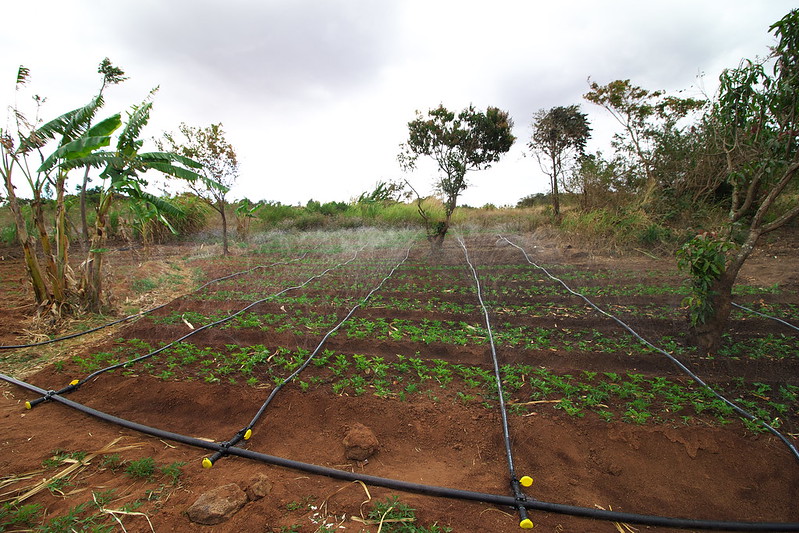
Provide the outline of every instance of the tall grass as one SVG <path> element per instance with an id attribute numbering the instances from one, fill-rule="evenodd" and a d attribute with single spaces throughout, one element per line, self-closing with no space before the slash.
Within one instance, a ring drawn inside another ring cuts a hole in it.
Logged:
<path id="1" fill-rule="evenodd" d="M 543 230 L 564 240 L 595 245 L 634 246 L 653 248 L 673 246 L 687 230 L 674 229 L 643 210 L 623 207 L 605 207 L 583 212 L 579 207 L 579 202 L 566 198 L 559 218 L 554 217 L 550 205 L 539 203 L 526 207 L 496 207 L 488 205 L 481 208 L 459 207 L 454 211 L 451 222 L 453 230 L 464 233 L 487 232 L 530 233 Z M 304 232 L 331 231 L 370 228 L 419 231 L 424 229 L 424 223 L 415 202 L 368 202 L 354 203 L 309 201 L 306 205 L 285 205 L 279 202 L 264 202 L 252 214 L 249 231 L 254 241 L 259 234 L 273 235 L 277 232 Z M 121 200 L 110 214 L 109 233 L 111 238 L 133 240 L 148 243 L 159 243 L 184 239 L 211 241 L 221 240 L 221 221 L 217 213 L 201 200 L 191 195 L 182 195 L 171 199 L 186 213 L 183 217 L 168 216 L 169 225 L 176 230 L 177 235 L 156 218 L 141 220 L 137 213 L 128 203 Z M 0 207 L 0 241 L 7 245 L 16 244 L 16 233 L 8 207 Z M 443 205 L 439 199 L 429 198 L 423 201 L 422 207 L 433 221 L 444 217 Z M 80 217 L 74 205 L 68 215 L 74 224 Z M 236 203 L 229 205 L 228 220 L 234 222 Z M 94 215 L 90 208 L 90 225 Z"/>

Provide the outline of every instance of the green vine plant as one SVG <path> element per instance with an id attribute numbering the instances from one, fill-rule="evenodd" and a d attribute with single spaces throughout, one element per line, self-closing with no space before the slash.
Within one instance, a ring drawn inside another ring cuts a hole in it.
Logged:
<path id="1" fill-rule="evenodd" d="M 713 287 L 716 281 L 720 279 L 726 270 L 727 260 L 727 253 L 738 247 L 735 243 L 721 238 L 714 232 L 704 232 L 697 235 L 682 246 L 676 253 L 677 264 L 680 271 L 685 272 L 690 276 L 689 282 L 691 294 L 683 299 L 682 305 L 688 307 L 690 324 L 695 327 L 706 322 L 712 315 L 714 310 L 712 305 Z"/>

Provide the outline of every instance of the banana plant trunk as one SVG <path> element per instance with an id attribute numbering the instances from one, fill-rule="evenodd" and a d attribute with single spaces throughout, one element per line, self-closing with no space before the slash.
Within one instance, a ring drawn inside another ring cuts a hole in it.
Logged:
<path id="1" fill-rule="evenodd" d="M 67 232 L 66 220 L 65 193 L 66 173 L 62 171 L 59 174 L 56 184 L 57 198 L 56 197 L 55 228 L 55 242 L 56 246 L 55 267 L 55 274 L 52 287 L 53 290 L 54 302 L 60 306 L 67 304 L 68 295 L 70 291 L 72 278 L 68 259 L 69 238 Z"/>
<path id="2" fill-rule="evenodd" d="M 91 236 L 89 250 L 87 259 L 83 266 L 81 281 L 83 303 L 87 309 L 93 312 L 102 312 L 103 283 L 102 270 L 107 239 L 107 213 L 112 202 L 112 195 L 109 193 L 101 199 L 98 209 L 93 232 Z"/>
<path id="3" fill-rule="evenodd" d="M 226 213 L 226 203 L 224 200 L 220 200 L 218 210 L 221 216 L 222 221 L 223 239 L 223 255 L 225 256 L 229 255 L 228 234 L 227 220 Z"/>
<path id="4" fill-rule="evenodd" d="M 45 267 L 45 273 L 53 290 L 51 293 L 53 293 L 59 285 L 57 282 L 57 270 L 56 255 L 53 250 L 51 240 L 46 228 L 41 196 L 38 191 L 34 191 L 34 201 L 32 202 L 33 222 L 38 232 L 39 243 L 44 257 Z M 51 294 L 51 299 L 57 299 L 55 294 Z"/>
<path id="5" fill-rule="evenodd" d="M 12 184 L 10 178 L 10 173 L 7 173 L 5 177 L 8 203 L 13 216 L 17 232 L 17 237 L 22 247 L 26 266 L 34 293 L 35 302 L 39 305 L 43 305 L 51 299 L 38 259 L 36 255 L 32 237 L 28 234 L 26 225 Z"/>

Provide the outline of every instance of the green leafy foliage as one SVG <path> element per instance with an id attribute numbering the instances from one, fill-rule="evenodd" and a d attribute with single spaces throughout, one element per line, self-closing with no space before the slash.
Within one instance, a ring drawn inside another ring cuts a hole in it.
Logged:
<path id="1" fill-rule="evenodd" d="M 727 261 L 727 253 L 737 247 L 734 243 L 718 238 L 714 233 L 703 233 L 696 236 L 685 244 L 676 253 L 678 267 L 690 276 L 689 281 L 692 293 L 682 301 L 689 308 L 689 320 L 693 326 L 705 323 L 714 312 L 714 308 L 711 299 L 715 284 L 725 272 Z"/>
<path id="2" fill-rule="evenodd" d="M 440 105 L 425 115 L 417 111 L 417 118 L 408 123 L 409 138 L 402 146 L 398 159 L 403 170 L 413 170 L 420 155 L 434 159 L 440 173 L 436 187 L 444 196 L 444 220 L 435 220 L 423 209 L 422 198 L 418 196 L 417 207 L 425 222 L 431 242 L 441 243 L 448 230 L 452 214 L 456 207 L 458 197 L 467 187 L 466 175 L 467 171 L 484 169 L 499 161 L 501 155 L 509 151 L 515 140 L 512 132 L 513 122 L 507 113 L 495 107 L 488 107 L 484 113 L 470 106 L 457 114 Z"/>

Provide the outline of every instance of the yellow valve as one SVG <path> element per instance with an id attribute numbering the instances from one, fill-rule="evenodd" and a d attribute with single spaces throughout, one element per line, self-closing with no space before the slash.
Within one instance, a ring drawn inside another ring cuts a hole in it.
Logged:
<path id="1" fill-rule="evenodd" d="M 533 522 L 529 519 L 524 519 L 519 523 L 520 528 L 525 529 L 530 529 L 534 528 L 534 526 Z"/>
<path id="2" fill-rule="evenodd" d="M 31 405 L 30 401 L 26 401 L 25 404 L 25 408 L 28 410 L 32 409 L 32 405 Z"/>
<path id="3" fill-rule="evenodd" d="M 213 466 L 213 462 L 208 458 L 207 457 L 203 459 L 202 464 L 203 468 L 205 468 L 207 469 L 212 467 Z"/>
<path id="4" fill-rule="evenodd" d="M 74 380 L 70 382 L 70 385 L 74 386 L 78 384 L 80 380 L 78 379 L 74 379 Z"/>
<path id="5" fill-rule="evenodd" d="M 248 428 L 244 435 L 244 440 L 249 440 L 252 434 L 252 430 Z"/>
<path id="6" fill-rule="evenodd" d="M 529 476 L 523 476 L 519 481 L 522 486 L 526 487 L 530 487 L 533 483 L 533 479 Z"/>

